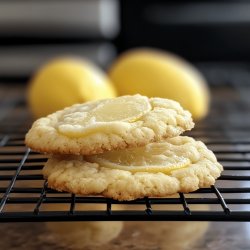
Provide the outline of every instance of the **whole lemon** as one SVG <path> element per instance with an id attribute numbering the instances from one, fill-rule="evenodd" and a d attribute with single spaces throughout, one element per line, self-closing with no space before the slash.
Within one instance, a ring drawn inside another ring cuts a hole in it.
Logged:
<path id="1" fill-rule="evenodd" d="M 190 64 L 179 57 L 172 54 L 151 49 L 134 49 L 123 54 L 116 60 L 109 70 L 109 76 L 117 90 L 119 95 L 132 94 L 138 93 L 150 97 L 160 97 L 172 99 L 177 101 L 186 109 L 190 111 L 196 120 L 203 118 L 208 112 L 209 108 L 210 94 L 206 82 L 200 73 Z"/>
<path id="2" fill-rule="evenodd" d="M 98 68 L 94 65 L 86 60 L 73 58 L 58 58 L 49 62 L 39 69 L 32 78 L 28 88 L 28 103 L 33 114 L 36 118 L 48 115 L 49 114 L 68 106 L 78 103 L 100 99 L 116 97 L 116 92 L 108 77 Z"/>

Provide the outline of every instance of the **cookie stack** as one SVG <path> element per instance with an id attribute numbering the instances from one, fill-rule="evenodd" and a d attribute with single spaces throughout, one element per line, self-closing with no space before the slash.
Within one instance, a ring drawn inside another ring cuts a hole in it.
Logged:
<path id="1" fill-rule="evenodd" d="M 27 134 L 25 139 L 27 146 L 36 151 L 51 155 L 43 169 L 43 175 L 48 181 L 48 186 L 59 191 L 66 191 L 72 193 L 84 195 L 100 195 L 119 200 L 132 200 L 148 196 L 162 197 L 181 192 L 190 192 L 202 188 L 211 186 L 220 175 L 223 168 L 217 161 L 215 155 L 201 142 L 186 136 L 180 136 L 184 131 L 193 129 L 194 124 L 190 113 L 182 108 L 179 103 L 172 100 L 160 98 L 149 98 L 140 95 L 126 96 L 74 105 L 37 120 Z"/>

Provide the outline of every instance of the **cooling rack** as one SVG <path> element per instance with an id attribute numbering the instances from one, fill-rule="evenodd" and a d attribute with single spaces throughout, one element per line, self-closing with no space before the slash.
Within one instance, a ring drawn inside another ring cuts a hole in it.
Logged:
<path id="1" fill-rule="evenodd" d="M 202 140 L 213 150 L 224 167 L 224 172 L 214 186 L 196 191 L 190 194 L 179 193 L 178 195 L 165 198 L 147 198 L 126 202 L 121 202 L 101 197 L 80 196 L 66 193 L 62 193 L 49 189 L 41 174 L 41 170 L 46 160 L 46 156 L 30 151 L 24 144 L 24 137 L 31 123 L 27 110 L 19 91 L 2 91 L 0 106 L 1 106 L 0 143 L 0 222 L 49 221 L 115 221 L 119 220 L 126 221 L 235 221 L 250 221 L 250 119 L 249 115 L 250 105 L 248 99 L 244 98 L 249 88 L 240 92 L 233 88 L 222 88 L 213 90 L 213 101 L 210 116 L 202 122 L 198 123 L 195 129 L 189 135 Z"/>

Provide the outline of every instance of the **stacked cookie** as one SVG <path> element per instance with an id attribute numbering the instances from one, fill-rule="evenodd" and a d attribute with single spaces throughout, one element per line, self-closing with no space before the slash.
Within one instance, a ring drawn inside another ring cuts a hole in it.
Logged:
<path id="1" fill-rule="evenodd" d="M 223 168 L 217 161 L 213 153 L 201 142 L 186 136 L 180 136 L 184 131 L 192 129 L 194 125 L 190 113 L 186 111 L 176 101 L 160 98 L 149 98 L 139 95 L 125 96 L 81 104 L 77 104 L 43 118 L 38 119 L 26 135 L 26 144 L 33 150 L 49 154 L 50 157 L 44 167 L 43 174 L 48 181 L 49 187 L 61 191 L 65 191 L 77 194 L 88 195 L 100 195 L 119 200 L 131 200 L 148 196 L 162 197 L 179 192 L 191 192 L 199 188 L 211 186 L 220 175 Z"/>

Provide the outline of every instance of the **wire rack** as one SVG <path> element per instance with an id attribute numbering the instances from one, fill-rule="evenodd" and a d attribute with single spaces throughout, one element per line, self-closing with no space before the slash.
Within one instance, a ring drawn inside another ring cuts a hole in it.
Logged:
<path id="1" fill-rule="evenodd" d="M 249 116 L 250 104 L 234 89 L 214 90 L 212 109 L 210 116 L 196 127 L 189 135 L 202 140 L 213 150 L 224 167 L 224 172 L 215 185 L 210 188 L 201 189 L 189 194 L 180 193 L 174 196 L 163 198 L 147 198 L 126 202 L 120 202 L 102 197 L 79 196 L 74 194 L 62 193 L 49 189 L 41 174 L 41 170 L 46 160 L 46 156 L 30 151 L 24 144 L 24 137 L 31 123 L 26 109 L 20 94 L 13 95 L 14 91 L 8 92 L 11 96 L 4 94 L 1 103 L 0 146 L 0 222 L 49 221 L 115 221 L 119 220 L 126 221 L 204 221 L 250 221 L 250 120 Z"/>

